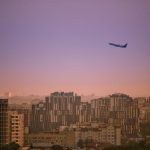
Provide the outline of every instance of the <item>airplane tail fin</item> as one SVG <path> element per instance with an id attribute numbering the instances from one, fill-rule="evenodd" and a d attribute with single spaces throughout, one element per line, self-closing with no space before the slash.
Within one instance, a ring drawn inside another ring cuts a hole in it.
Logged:
<path id="1" fill-rule="evenodd" d="M 127 43 L 123 46 L 126 47 L 127 47 L 128 43 Z"/>

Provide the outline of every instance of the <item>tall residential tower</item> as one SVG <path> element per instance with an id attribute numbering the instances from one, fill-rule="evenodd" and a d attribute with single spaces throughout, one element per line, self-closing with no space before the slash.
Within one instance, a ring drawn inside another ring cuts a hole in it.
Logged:
<path id="1" fill-rule="evenodd" d="M 0 98 L 0 146 L 1 144 L 5 144 L 9 143 L 9 134 L 8 119 L 8 99 L 2 98 Z"/>
<path id="2" fill-rule="evenodd" d="M 42 132 L 52 131 L 52 130 L 57 128 L 62 125 L 69 125 L 78 122 L 79 118 L 78 114 L 77 116 L 77 112 L 79 109 L 80 104 L 81 100 L 81 98 L 82 97 L 78 96 L 72 92 L 67 93 L 63 92 L 54 92 L 49 96 L 45 98 L 45 102 L 41 102 L 37 104 L 33 104 L 32 107 L 32 124 L 31 131 L 34 132 Z"/>

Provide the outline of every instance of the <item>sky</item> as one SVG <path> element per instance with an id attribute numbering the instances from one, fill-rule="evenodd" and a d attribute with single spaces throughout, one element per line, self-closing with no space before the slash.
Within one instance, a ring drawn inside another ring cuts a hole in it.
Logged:
<path id="1" fill-rule="evenodd" d="M 108 95 L 114 93 L 125 93 L 134 96 L 150 96 L 150 10 L 150 0 L 62 0 L 12 0 L 0 0 L 0 87 L 0 93 L 11 91 L 13 95 L 22 95 L 35 94 L 42 95 L 57 91 L 73 91 L 77 93 L 86 95 L 91 94 L 102 96 Z M 122 44 L 128 43 L 127 49 L 117 48 L 109 45 L 108 42 L 112 42 Z"/>

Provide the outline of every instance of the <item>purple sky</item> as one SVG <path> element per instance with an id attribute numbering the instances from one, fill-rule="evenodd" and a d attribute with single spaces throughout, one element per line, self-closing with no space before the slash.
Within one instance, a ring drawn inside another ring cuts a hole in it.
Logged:
<path id="1" fill-rule="evenodd" d="M 132 96 L 150 96 L 150 9 L 150 0 L 48 0 L 0 0 L 0 73 L 0 93 L 10 91 L 14 94 L 47 94 L 56 90 L 61 91 L 74 91 L 80 94 L 89 94 L 94 93 L 101 96 L 107 95 L 116 92 L 121 92 L 130 94 Z M 108 45 L 109 42 L 113 42 L 121 44 L 128 42 L 128 47 L 125 49 L 118 48 Z"/>

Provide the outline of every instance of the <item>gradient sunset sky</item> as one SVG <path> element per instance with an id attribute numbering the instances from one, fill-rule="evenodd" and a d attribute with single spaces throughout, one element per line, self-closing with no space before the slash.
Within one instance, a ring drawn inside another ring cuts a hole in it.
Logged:
<path id="1" fill-rule="evenodd" d="M 0 0 L 0 93 L 10 91 L 14 94 L 20 95 L 37 94 L 42 95 L 57 91 L 73 91 L 79 94 L 83 94 L 87 95 L 93 93 L 99 96 L 103 96 L 117 92 L 127 93 L 132 96 L 150 96 L 150 0 Z M 128 43 L 128 47 L 126 49 L 118 48 L 108 45 L 109 42 L 112 42 L 122 44 Z"/>

